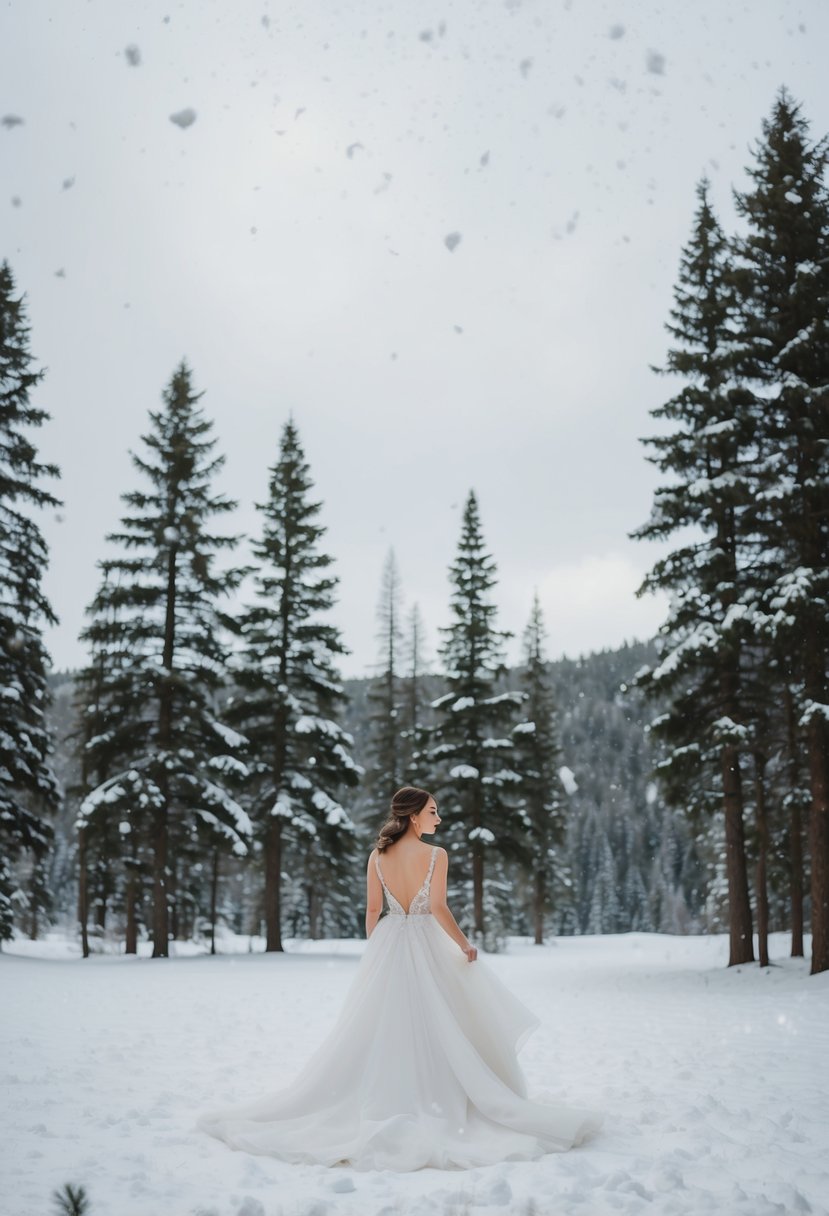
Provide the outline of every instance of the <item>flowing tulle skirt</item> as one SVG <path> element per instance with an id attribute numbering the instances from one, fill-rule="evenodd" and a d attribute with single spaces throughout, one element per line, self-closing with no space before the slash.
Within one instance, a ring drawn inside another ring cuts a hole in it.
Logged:
<path id="1" fill-rule="evenodd" d="M 430 914 L 385 916 L 372 932 L 335 1026 L 290 1085 L 268 1096 L 228 1109 L 204 1113 L 196 1126 L 239 1150 L 295 1162 L 350 1165 L 359 1169 L 415 1170 L 423 1167 L 466 1168 L 508 1159 L 528 1159 L 573 1147 L 598 1128 L 601 1119 L 587 1111 L 528 1099 L 525 1079 L 516 1055 L 539 1021 L 480 960 L 470 964 Z"/>

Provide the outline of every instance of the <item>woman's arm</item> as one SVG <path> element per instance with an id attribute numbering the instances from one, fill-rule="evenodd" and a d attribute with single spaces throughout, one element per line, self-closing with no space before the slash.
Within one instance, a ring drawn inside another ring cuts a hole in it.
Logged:
<path id="1" fill-rule="evenodd" d="M 470 944 L 458 925 L 447 903 L 448 856 L 444 848 L 438 848 L 431 885 L 431 910 L 432 914 L 444 930 L 467 956 L 468 961 L 475 961 L 478 949 Z"/>
<path id="2" fill-rule="evenodd" d="M 383 903 L 383 895 L 382 888 L 375 863 L 376 849 L 371 854 L 368 862 L 367 873 L 366 914 L 365 922 L 367 939 L 371 934 L 381 915 Z"/>

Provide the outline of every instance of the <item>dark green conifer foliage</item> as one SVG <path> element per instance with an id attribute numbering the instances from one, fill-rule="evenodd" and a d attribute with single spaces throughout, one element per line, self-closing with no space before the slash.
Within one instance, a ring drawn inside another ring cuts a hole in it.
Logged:
<path id="1" fill-rule="evenodd" d="M 91 1216 L 91 1208 L 87 1193 L 82 1186 L 74 1187 L 70 1183 L 66 1183 L 62 1190 L 53 1192 L 54 1209 L 58 1216 Z"/>
<path id="2" fill-rule="evenodd" d="M 521 676 L 521 684 L 527 698 L 523 708 L 527 720 L 513 727 L 520 777 L 520 808 L 527 824 L 529 867 L 532 877 L 532 911 L 535 944 L 543 944 L 545 927 L 555 896 L 566 892 L 569 878 L 563 857 L 566 799 L 559 775 L 562 762 L 556 708 L 544 651 L 546 634 L 541 607 L 536 593 L 524 638 L 524 666 Z"/>
<path id="3" fill-rule="evenodd" d="M 232 708 L 233 719 L 249 740 L 248 800 L 257 835 L 264 849 L 266 950 L 282 950 L 282 886 L 289 856 L 293 878 L 304 885 L 308 903 L 308 932 L 317 937 L 325 914 L 334 919 L 347 915 L 353 902 L 349 880 L 354 825 L 340 802 L 340 790 L 356 784 L 362 771 L 349 755 L 353 741 L 336 720 L 345 695 L 335 663 L 346 651 L 336 627 L 325 619 L 335 602 L 336 576 L 330 571 L 334 560 L 319 547 L 326 529 L 318 522 L 321 504 L 310 499 L 313 484 L 295 424 L 290 420 L 283 429 L 277 462 L 271 467 L 267 500 L 259 505 L 264 527 L 253 548 L 258 564 L 255 599 L 241 617 L 243 648 L 236 677 L 240 692 Z"/>
<path id="4" fill-rule="evenodd" d="M 92 648 L 92 661 L 82 683 L 87 690 L 85 705 L 86 773 L 99 782 L 82 804 L 78 825 L 90 839 L 114 821 L 121 836 L 139 835 L 152 851 L 152 924 L 154 957 L 167 956 L 173 879 L 178 867 L 191 864 L 194 851 L 209 857 L 218 839 L 243 856 L 251 825 L 227 786 L 241 766 L 236 753 L 244 741 L 221 720 L 221 704 L 229 656 L 231 620 L 221 606 L 224 598 L 241 584 L 243 569 L 219 569 L 218 556 L 236 546 L 238 538 L 214 532 L 212 522 L 235 508 L 235 502 L 216 493 L 211 482 L 224 463 L 192 385 L 191 371 L 182 361 L 163 394 L 163 409 L 152 412 L 142 454 L 131 457 L 146 486 L 122 495 L 127 510 L 120 530 L 107 539 L 122 552 L 103 563 L 104 580 L 89 610 L 91 621 L 84 635 Z M 140 863 L 140 850 L 129 844 L 124 859 L 128 867 Z"/>
<path id="5" fill-rule="evenodd" d="M 754 392 L 753 420 L 759 437 L 752 527 L 756 537 L 756 576 L 762 588 L 761 604 L 751 617 L 754 628 L 775 651 L 787 682 L 802 689 L 797 726 L 806 755 L 811 787 L 810 832 L 813 949 L 812 973 L 829 969 L 829 692 L 826 673 L 829 650 L 829 191 L 826 179 L 829 137 L 813 142 L 800 107 L 784 88 L 780 91 L 748 169 L 752 188 L 734 195 L 738 212 L 747 221 L 748 235 L 734 242 L 741 336 L 736 353 L 737 368 Z"/>
<path id="6" fill-rule="evenodd" d="M 43 627 L 57 621 L 40 583 L 48 561 L 47 546 L 32 513 L 61 504 L 42 484 L 60 474 L 55 464 L 41 463 L 30 432 L 50 419 L 46 411 L 32 402 L 32 394 L 43 378 L 43 371 L 34 369 L 23 295 L 18 294 L 9 264 L 0 264 L 0 943 L 11 937 L 13 920 L 13 863 L 25 850 L 42 859 L 52 838 L 49 818 L 59 805 L 59 791 L 49 760 L 51 744 L 45 718 L 49 697 L 47 678 L 49 659 L 43 639 Z"/>
<path id="7" fill-rule="evenodd" d="M 699 201 L 690 242 L 682 254 L 671 323 L 666 326 L 675 342 L 662 373 L 681 376 L 682 387 L 652 415 L 671 424 L 669 432 L 643 440 L 653 453 L 647 458 L 672 479 L 655 493 L 650 521 L 632 534 L 639 538 L 667 539 L 679 533 L 683 541 L 666 557 L 656 563 L 639 592 L 661 589 L 671 594 L 670 615 L 661 630 L 661 663 L 640 673 L 639 686 L 659 698 L 669 697 L 669 709 L 654 723 L 654 733 L 665 741 L 667 754 L 660 767 L 667 792 L 677 798 L 701 798 L 703 810 L 712 811 L 706 791 L 712 790 L 724 806 L 726 863 L 729 889 L 730 965 L 754 959 L 744 832 L 743 780 L 739 752 L 748 737 L 739 671 L 746 626 L 742 600 L 753 591 L 741 543 L 754 489 L 754 443 L 749 392 L 734 379 L 734 291 L 728 244 L 710 205 L 706 180 L 696 189 Z"/>
<path id="8" fill-rule="evenodd" d="M 526 698 L 520 691 L 499 690 L 499 678 L 504 674 L 503 649 L 509 634 L 496 628 L 497 609 L 491 594 L 497 582 L 495 560 L 486 552 L 476 496 L 472 490 L 466 501 L 457 555 L 451 567 L 451 624 L 442 631 L 446 638 L 441 650 L 448 692 L 433 703 L 435 718 L 422 759 L 432 775 L 429 779 L 450 813 L 448 830 L 441 832 L 462 879 L 471 880 L 473 929 L 480 938 L 486 932 L 485 901 L 486 858 L 526 858 L 526 823 L 517 808 L 520 778 L 515 769 L 515 747 L 512 734 L 517 708 Z"/>

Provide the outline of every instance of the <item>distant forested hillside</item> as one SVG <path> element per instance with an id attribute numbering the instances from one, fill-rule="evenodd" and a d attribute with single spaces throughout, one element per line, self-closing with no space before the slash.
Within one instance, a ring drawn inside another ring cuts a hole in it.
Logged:
<path id="1" fill-rule="evenodd" d="M 653 758 L 645 725 L 651 712 L 626 687 L 638 669 L 656 657 L 653 643 L 637 643 L 575 659 L 562 659 L 547 665 L 557 707 L 561 743 L 566 830 L 559 866 L 560 881 L 552 896 L 547 931 L 568 934 L 643 930 L 686 932 L 719 925 L 717 899 L 706 899 L 716 875 L 714 851 L 695 841 L 684 810 L 667 806 L 653 777 Z M 314 891 L 299 877 L 293 882 L 290 855 L 285 868 L 287 898 L 284 913 L 286 934 L 361 934 L 365 860 L 386 809 L 365 787 L 352 791 L 347 806 L 359 829 L 351 863 L 351 891 Z M 73 752 L 73 674 L 54 675 L 52 718 L 58 742 L 54 766 L 64 793 L 47 883 L 52 895 L 51 918 L 72 922 L 77 898 L 77 838 L 72 825 L 78 809 L 78 761 Z M 257 935 L 261 928 L 261 854 L 245 862 L 223 858 L 219 917 L 236 930 Z M 530 890 L 519 868 L 505 865 L 492 880 L 508 894 L 500 902 L 499 929 L 510 932 L 531 933 Z M 370 739 L 370 680 L 346 681 L 347 700 L 342 723 L 354 739 L 354 756 L 365 765 Z M 204 929 L 209 874 L 198 862 L 193 873 L 178 875 L 181 936 Z M 120 890 L 102 871 L 92 882 L 90 919 L 99 933 L 121 931 L 124 912 Z M 443 690 L 440 676 L 423 676 L 426 704 Z M 467 892 L 457 886 L 452 896 L 461 915 L 467 912 Z M 430 772 L 416 771 L 408 778 L 429 788 Z M 452 802 L 440 803 L 444 822 L 452 818 Z M 511 670 L 503 687 L 516 684 L 520 673 Z"/>

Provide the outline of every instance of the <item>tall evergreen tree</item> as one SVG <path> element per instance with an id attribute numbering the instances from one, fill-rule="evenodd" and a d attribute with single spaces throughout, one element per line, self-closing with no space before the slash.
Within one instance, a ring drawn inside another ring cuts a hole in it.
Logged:
<path id="1" fill-rule="evenodd" d="M 497 582 L 495 562 L 485 547 L 476 495 L 471 490 L 465 506 L 457 555 L 449 571 L 453 589 L 451 600 L 451 624 L 442 631 L 446 639 L 441 649 L 448 692 L 431 704 L 436 716 L 424 757 L 433 767 L 435 788 L 450 795 L 460 812 L 444 833 L 449 849 L 457 854 L 462 878 L 471 879 L 474 932 L 481 938 L 485 932 L 485 877 L 487 857 L 526 860 L 525 822 L 517 807 L 520 778 L 515 769 L 515 746 L 512 734 L 517 708 L 526 697 L 519 691 L 498 690 L 498 679 L 504 674 L 503 645 L 509 634 L 496 628 L 497 609 L 490 595 Z"/>
<path id="2" fill-rule="evenodd" d="M 128 511 L 108 541 L 123 552 L 103 563 L 105 577 L 89 610 L 91 622 L 83 635 L 93 648 L 93 663 L 105 656 L 103 670 L 89 679 L 95 689 L 94 721 L 103 728 L 87 735 L 87 771 L 100 781 L 83 802 L 77 824 L 89 838 L 115 817 L 121 835 L 144 834 L 152 851 L 153 957 L 167 957 L 173 881 L 178 865 L 189 864 L 195 840 L 209 853 L 219 835 L 237 854 L 244 855 L 251 824 L 227 788 L 228 776 L 241 766 L 236 753 L 243 740 L 222 721 L 220 707 L 230 650 L 231 620 L 222 606 L 223 599 L 240 585 L 243 569 L 218 569 L 218 556 L 236 546 L 237 538 L 212 531 L 212 521 L 229 513 L 237 504 L 213 490 L 212 480 L 224 463 L 193 387 L 191 371 L 182 361 L 163 394 L 163 409 L 151 413 L 142 455 L 132 454 L 132 464 L 148 485 L 121 495 Z"/>
<path id="3" fill-rule="evenodd" d="M 829 190 L 826 179 L 829 137 L 812 142 L 807 121 L 785 88 L 778 95 L 748 171 L 754 185 L 746 192 L 734 191 L 737 211 L 748 223 L 748 235 L 734 242 L 740 310 L 740 339 L 736 366 L 754 391 L 754 422 L 761 441 L 757 472 L 754 527 L 758 540 L 762 605 L 751 621 L 779 651 L 789 655 L 790 675 L 802 688 L 803 705 L 798 724 L 804 734 L 811 788 L 810 833 L 813 949 L 812 973 L 829 969 L 829 690 L 827 686 L 827 657 L 829 653 Z"/>
<path id="4" fill-rule="evenodd" d="M 425 628 L 419 604 L 415 602 L 410 609 L 406 620 L 404 634 L 404 687 L 401 734 L 404 748 L 404 767 L 412 782 L 417 780 L 413 768 L 414 757 L 418 750 L 421 729 L 425 724 L 424 715 L 427 699 L 425 688 L 425 679 L 428 668 Z"/>
<path id="5" fill-rule="evenodd" d="M 131 644 L 115 613 L 109 586 L 111 572 L 107 562 L 102 562 L 102 606 L 81 635 L 90 647 L 89 662 L 76 676 L 74 703 L 78 726 L 72 735 L 81 773 L 78 787 L 67 792 L 82 801 L 107 780 L 120 764 L 126 715 L 132 712 L 127 697 L 130 686 L 123 674 L 131 659 Z M 84 957 L 89 956 L 89 912 L 97 910 L 97 931 L 105 930 L 108 903 L 120 883 L 122 865 L 126 875 L 125 910 L 126 916 L 125 953 L 137 954 L 137 912 L 139 871 L 146 866 L 149 843 L 139 818 L 134 813 L 129 799 L 115 816 L 111 802 L 103 803 L 93 822 L 78 827 L 78 916 Z"/>
<path id="6" fill-rule="evenodd" d="M 335 604 L 336 577 L 330 570 L 334 559 L 319 548 L 326 529 L 318 522 L 321 504 L 310 499 L 313 484 L 295 424 L 290 419 L 283 429 L 278 458 L 270 471 L 268 500 L 257 506 L 263 517 L 263 530 L 253 549 L 258 562 L 255 599 L 241 618 L 243 649 L 236 674 L 240 692 L 232 708 L 233 720 L 250 741 L 249 806 L 264 851 L 266 951 L 282 951 L 282 885 L 287 856 L 291 856 L 293 874 L 303 880 L 309 903 L 309 931 L 315 936 L 322 902 L 335 905 L 345 897 L 354 826 L 339 798 L 342 787 L 355 785 L 362 771 L 349 754 L 353 741 L 336 720 L 344 694 L 335 663 L 346 651 L 337 628 L 324 617 Z"/>
<path id="7" fill-rule="evenodd" d="M 402 667 L 402 590 L 394 549 L 388 553 L 383 569 L 377 613 L 380 654 L 379 672 L 369 688 L 368 698 L 371 708 L 368 747 L 370 761 L 367 774 L 370 791 L 382 807 L 387 805 L 394 791 L 403 784 L 403 759 L 401 687 Z"/>
<path id="8" fill-rule="evenodd" d="M 632 534 L 638 538 L 666 539 L 681 534 L 683 543 L 655 565 L 639 591 L 663 589 L 672 595 L 669 617 L 661 630 L 662 662 L 640 674 L 639 685 L 655 696 L 669 698 L 669 709 L 654 723 L 654 734 L 665 741 L 668 753 L 659 768 L 669 793 L 688 801 L 689 785 L 701 792 L 702 810 L 712 812 L 705 790 L 718 790 L 725 812 L 725 848 L 729 895 L 730 966 L 754 959 L 745 844 L 743 779 L 740 754 L 748 738 L 741 675 L 747 561 L 740 547 L 744 532 L 742 521 L 753 498 L 753 421 L 747 408 L 751 395 L 733 378 L 735 302 L 728 243 L 709 202 L 709 182 L 701 181 L 691 240 L 682 255 L 668 330 L 675 342 L 662 373 L 680 375 L 684 385 L 652 415 L 673 425 L 669 432 L 643 441 L 654 453 L 647 458 L 673 480 L 656 491 L 650 521 Z M 700 539 L 684 540 L 688 528 Z"/>
<path id="9" fill-rule="evenodd" d="M 524 638 L 524 666 L 521 683 L 527 698 L 524 709 L 527 720 L 512 728 L 519 759 L 521 808 L 525 815 L 530 843 L 530 865 L 533 881 L 533 929 L 536 944 L 543 944 L 545 923 L 554 893 L 562 891 L 567 880 L 567 870 L 563 857 L 566 799 L 559 774 L 562 761 L 555 704 L 544 651 L 546 635 L 541 607 L 536 592 Z"/>
<path id="10" fill-rule="evenodd" d="M 32 395 L 45 373 L 34 368 L 23 296 L 18 293 L 8 262 L 0 264 L 0 943 L 11 937 L 13 920 L 13 863 L 24 850 L 42 858 L 52 837 L 49 817 L 59 806 L 58 786 L 49 761 L 51 743 L 45 715 L 49 700 L 47 677 L 49 659 L 43 639 L 43 627 L 57 622 L 40 582 L 49 559 L 46 543 L 31 512 L 60 505 L 42 483 L 60 475 L 55 464 L 40 462 L 30 432 L 50 419 L 46 411 L 32 402 Z"/>

